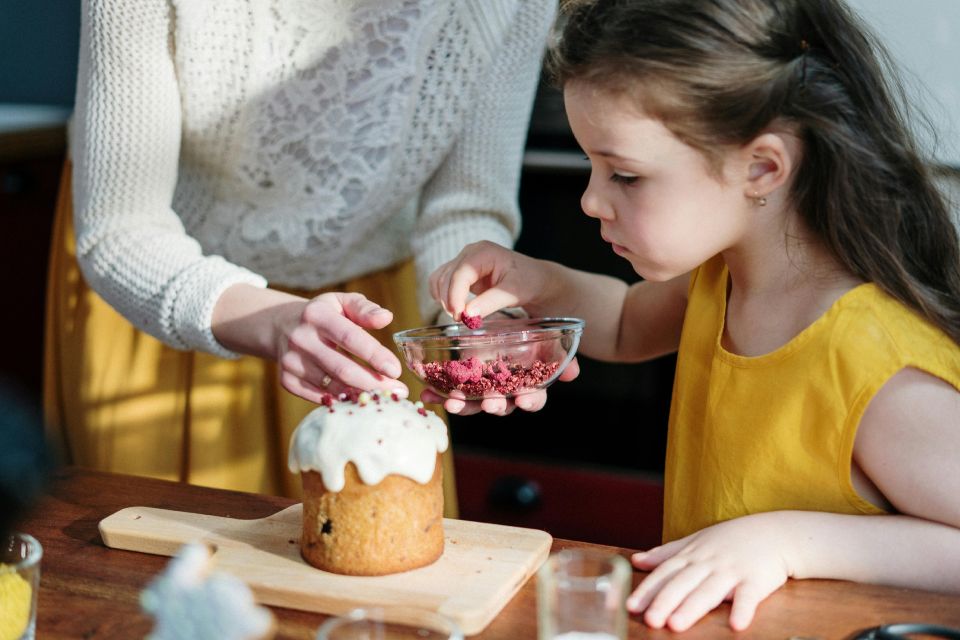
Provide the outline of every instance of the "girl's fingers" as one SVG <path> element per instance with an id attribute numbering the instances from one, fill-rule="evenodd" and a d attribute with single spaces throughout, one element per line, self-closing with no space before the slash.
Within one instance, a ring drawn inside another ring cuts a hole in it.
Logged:
<path id="1" fill-rule="evenodd" d="M 655 569 L 645 577 L 626 601 L 626 608 L 635 614 L 646 610 L 657 594 L 672 577 L 688 565 L 685 561 L 671 559 Z"/>
<path id="2" fill-rule="evenodd" d="M 509 414 L 513 409 L 513 405 L 504 398 L 486 398 L 480 401 L 480 407 L 484 412 L 496 415 L 503 416 Z"/>
<path id="3" fill-rule="evenodd" d="M 686 546 L 689 538 L 681 538 L 645 551 L 634 553 L 631 557 L 632 564 L 637 568 L 643 570 L 651 570 L 655 568 L 665 561 L 671 558 Z"/>
<path id="4" fill-rule="evenodd" d="M 468 403 L 464 400 L 451 398 L 444 401 L 444 407 L 447 412 L 457 415 L 470 415 L 476 412 L 468 409 Z"/>
<path id="5" fill-rule="evenodd" d="M 464 312 L 470 315 L 480 315 L 485 317 L 501 309 L 508 307 L 518 306 L 520 302 L 515 294 L 509 292 L 497 287 L 492 287 L 480 293 L 473 299 L 468 302 L 465 306 Z"/>
<path id="6" fill-rule="evenodd" d="M 449 275 L 445 290 L 445 300 L 450 314 L 459 321 L 461 316 L 465 311 L 466 304 L 472 287 L 483 275 L 475 266 L 467 262 L 462 262 Z M 475 303 L 470 306 L 476 309 Z M 476 311 L 469 314 L 476 315 Z"/>
<path id="7" fill-rule="evenodd" d="M 558 377 L 558 381 L 568 382 L 577 378 L 580 372 L 579 362 L 575 356 L 565 369 L 561 373 Z"/>
<path id="8" fill-rule="evenodd" d="M 758 587 L 755 583 L 743 582 L 735 588 L 729 623 L 730 627 L 735 630 L 742 630 L 747 628 L 752 621 L 758 606 L 770 591 Z"/>
<path id="9" fill-rule="evenodd" d="M 737 577 L 730 573 L 722 575 L 716 574 L 710 575 L 676 607 L 672 615 L 668 618 L 667 623 L 670 629 L 677 632 L 686 630 L 708 613 L 721 604 L 737 583 Z"/>
<path id="10" fill-rule="evenodd" d="M 427 388 L 421 391 L 420 400 L 425 404 L 444 404 L 446 399 L 442 396 L 429 388 Z"/>
<path id="11" fill-rule="evenodd" d="M 661 628 L 666 625 L 667 621 L 682 604 L 689 595 L 695 592 L 708 577 L 711 570 L 699 563 L 685 566 L 664 583 L 645 610 L 644 621 L 653 628 Z"/>
<path id="12" fill-rule="evenodd" d="M 514 400 L 516 407 L 522 410 L 531 412 L 538 411 L 545 406 L 547 399 L 547 393 L 544 389 L 532 392 L 526 393 L 517 396 Z"/>

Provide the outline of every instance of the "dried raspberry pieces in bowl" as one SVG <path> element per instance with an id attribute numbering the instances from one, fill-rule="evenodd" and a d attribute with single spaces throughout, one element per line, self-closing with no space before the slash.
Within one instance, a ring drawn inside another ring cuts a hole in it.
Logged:
<path id="1" fill-rule="evenodd" d="M 436 325 L 394 333 L 393 338 L 408 368 L 425 383 L 444 396 L 473 400 L 492 397 L 510 397 L 549 386 L 572 360 L 577 350 L 585 322 L 577 318 L 520 318 L 484 321 L 482 327 L 472 328 L 465 324 Z"/>

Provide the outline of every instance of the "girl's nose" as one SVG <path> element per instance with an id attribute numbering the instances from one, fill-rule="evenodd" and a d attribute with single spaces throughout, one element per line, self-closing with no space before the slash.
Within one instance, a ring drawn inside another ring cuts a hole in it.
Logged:
<path id="1" fill-rule="evenodd" d="M 594 187 L 593 184 L 595 178 L 591 176 L 591 179 L 581 198 L 581 205 L 582 209 L 587 216 L 600 219 L 613 219 L 614 213 L 607 201 L 600 195 L 599 190 Z"/>

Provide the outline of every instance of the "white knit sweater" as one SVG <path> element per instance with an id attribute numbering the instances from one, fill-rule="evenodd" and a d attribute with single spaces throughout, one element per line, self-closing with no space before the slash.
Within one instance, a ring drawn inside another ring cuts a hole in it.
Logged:
<path id="1" fill-rule="evenodd" d="M 387 267 L 413 255 L 421 284 L 420 303 L 425 315 L 436 311 L 425 289 L 428 274 L 470 242 L 484 238 L 510 247 L 520 230 L 516 196 L 525 134 L 547 33 L 557 0 L 84 0 L 79 75 L 71 144 L 78 259 L 90 286 L 136 326 L 172 346 L 231 356 L 212 336 L 211 317 L 216 300 L 227 287 L 238 282 L 312 289 Z"/>

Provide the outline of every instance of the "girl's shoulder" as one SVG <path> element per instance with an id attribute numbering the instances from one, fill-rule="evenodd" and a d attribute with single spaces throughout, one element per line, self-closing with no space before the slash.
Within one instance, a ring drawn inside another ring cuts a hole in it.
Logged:
<path id="1" fill-rule="evenodd" d="M 874 283 L 865 283 L 854 288 L 839 299 L 834 307 L 835 316 L 831 338 L 841 345 L 848 345 L 847 351 L 854 359 L 870 353 L 889 361 L 899 361 L 905 366 L 913 366 L 946 377 L 955 384 L 960 384 L 960 346 L 946 333 L 918 312 L 890 295 Z"/>

